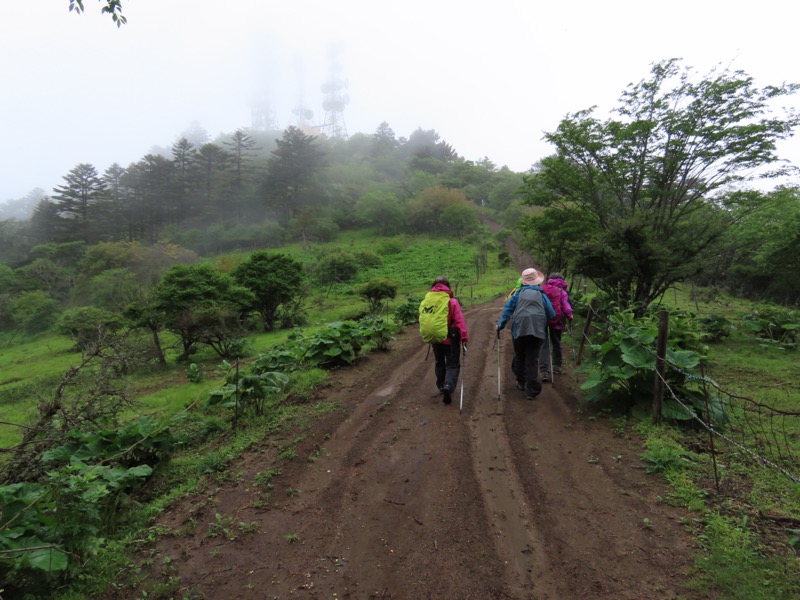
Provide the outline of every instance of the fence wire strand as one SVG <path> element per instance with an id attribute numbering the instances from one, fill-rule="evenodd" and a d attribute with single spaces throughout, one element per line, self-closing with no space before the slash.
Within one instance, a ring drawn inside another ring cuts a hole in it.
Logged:
<path id="1" fill-rule="evenodd" d="M 706 422 L 693 407 L 687 405 L 678 395 L 663 375 L 656 373 L 668 392 L 669 398 L 676 402 L 695 423 L 717 438 L 759 463 L 777 471 L 794 483 L 800 483 L 800 477 L 777 462 L 783 462 L 796 467 L 797 459 L 792 452 L 789 432 L 795 422 L 788 421 L 793 418 L 800 418 L 800 411 L 782 410 L 758 401 L 725 390 L 715 381 L 703 375 L 690 374 L 665 358 L 664 365 L 686 377 L 686 381 L 696 381 L 714 389 L 718 394 L 727 399 L 726 415 L 732 425 L 730 436 L 717 428 L 710 422 Z M 628 338 L 653 355 L 654 365 L 657 358 L 656 352 L 632 337 Z M 581 334 L 581 338 L 589 345 L 594 345 L 585 329 Z M 595 319 L 602 316 L 591 304 L 589 309 Z M 741 442 L 731 436 L 736 429 L 740 432 Z M 602 324 L 609 329 L 614 329 L 613 324 L 606 320 Z M 760 454 L 747 445 L 754 445 L 762 450 Z M 617 332 L 625 333 L 623 329 L 616 328 Z M 761 454 L 770 454 L 770 459 Z"/>

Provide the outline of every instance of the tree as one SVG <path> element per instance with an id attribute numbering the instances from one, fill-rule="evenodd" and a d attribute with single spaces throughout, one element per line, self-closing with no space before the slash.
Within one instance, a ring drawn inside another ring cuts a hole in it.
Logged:
<path id="1" fill-rule="evenodd" d="M 65 185 L 54 187 L 55 194 L 53 198 L 58 209 L 59 215 L 69 224 L 67 238 L 73 240 L 92 241 L 94 232 L 92 227 L 95 207 L 102 198 L 105 191 L 105 184 L 99 176 L 95 167 L 87 163 L 81 163 L 72 169 L 63 177 Z"/>
<path id="2" fill-rule="evenodd" d="M 185 360 L 195 351 L 198 343 L 208 343 L 217 351 L 225 351 L 225 342 L 230 340 L 239 333 L 243 315 L 254 302 L 253 294 L 246 288 L 236 284 L 232 276 L 205 265 L 175 265 L 166 272 L 156 291 L 156 307 L 163 314 L 165 327 L 180 337 L 183 349 L 179 360 Z"/>
<path id="3" fill-rule="evenodd" d="M 72 308 L 64 312 L 59 319 L 57 326 L 57 332 L 71 338 L 75 341 L 77 350 L 86 351 L 103 342 L 107 338 L 118 334 L 125 326 L 124 320 L 120 314 L 105 309 L 92 306 L 85 306 Z"/>
<path id="4" fill-rule="evenodd" d="M 748 196 L 747 202 L 739 199 L 739 204 L 748 204 L 754 201 L 762 201 L 763 209 L 746 214 L 737 225 L 728 232 L 724 241 L 723 251 L 714 256 L 713 269 L 703 273 L 702 283 L 726 286 L 732 293 L 759 300 L 768 299 L 788 305 L 796 304 L 800 299 L 800 189 L 781 187 L 763 195 L 759 192 L 738 192 L 739 196 Z M 757 196 L 753 200 L 749 196 Z"/>
<path id="5" fill-rule="evenodd" d="M 238 266 L 232 273 L 235 280 L 252 292 L 255 300 L 247 307 L 257 312 L 262 318 L 265 331 L 272 331 L 275 327 L 277 314 L 281 305 L 289 303 L 304 293 L 303 286 L 304 279 L 303 264 L 287 255 L 259 251 L 251 254 L 249 258 Z"/>
<path id="6" fill-rule="evenodd" d="M 448 214 L 444 212 L 448 207 L 459 206 L 470 208 L 474 211 L 474 206 L 470 204 L 462 190 L 439 187 L 432 187 L 423 190 L 416 199 L 412 201 L 409 207 L 409 220 L 411 225 L 418 230 L 442 233 L 457 233 L 451 229 L 449 224 L 444 217 Z M 461 214 L 458 219 L 461 220 Z"/>
<path id="7" fill-rule="evenodd" d="M 775 152 L 776 141 L 789 137 L 800 121 L 794 112 L 772 117 L 769 103 L 798 89 L 795 84 L 757 88 L 750 77 L 740 71 L 713 71 L 700 81 L 693 81 L 688 68 L 682 68 L 677 59 L 654 64 L 649 78 L 627 88 L 616 111 L 620 119 L 598 120 L 590 109 L 569 115 L 545 138 L 555 146 L 558 154 L 542 159 L 540 171 L 525 176 L 525 201 L 556 212 L 554 221 L 564 223 L 571 218 L 586 219 L 590 230 L 574 258 L 576 269 L 592 278 L 600 288 L 640 312 L 673 284 L 699 272 L 705 260 L 727 228 L 742 212 L 734 213 L 726 203 L 725 192 L 732 184 L 780 174 L 785 171 L 766 169 L 780 160 Z"/>
<path id="8" fill-rule="evenodd" d="M 357 288 L 357 292 L 368 304 L 370 314 L 377 314 L 380 310 L 382 304 L 390 299 L 395 299 L 398 286 L 397 282 L 384 278 L 375 278 L 363 284 Z"/>
<path id="9" fill-rule="evenodd" d="M 389 153 L 398 147 L 399 144 L 395 136 L 394 132 L 386 121 L 381 122 L 373 136 L 373 140 L 372 147 L 374 152 L 379 155 Z"/>
<path id="10" fill-rule="evenodd" d="M 445 207 L 442 211 L 440 217 L 440 222 L 444 231 L 451 232 L 456 237 L 461 238 L 477 229 L 480 225 L 477 215 L 477 210 L 474 205 L 467 203 L 457 203 Z"/>
<path id="11" fill-rule="evenodd" d="M 223 144 L 229 148 L 229 152 L 233 169 L 233 204 L 235 211 L 235 217 L 237 222 L 241 222 L 244 217 L 243 209 L 245 176 L 248 164 L 248 158 L 252 155 L 255 148 L 255 142 L 252 137 L 240 129 L 237 129 L 231 136 L 230 141 L 224 141 Z"/>
<path id="12" fill-rule="evenodd" d="M 307 135 L 295 127 L 289 127 L 284 132 L 282 139 L 276 140 L 277 148 L 272 152 L 268 162 L 268 174 L 266 184 L 268 202 L 282 213 L 284 223 L 291 219 L 298 207 L 297 203 L 300 193 L 310 184 L 316 173 L 325 164 L 325 155 L 313 136 Z"/>
<path id="13" fill-rule="evenodd" d="M 212 143 L 208 143 L 201 146 L 194 156 L 195 165 L 201 176 L 206 211 L 213 216 L 215 204 L 219 204 L 219 197 L 225 183 L 225 174 L 230 165 L 231 155 L 223 148 Z"/>
<path id="14" fill-rule="evenodd" d="M 47 330 L 55 323 L 58 317 L 58 303 L 46 292 L 42 290 L 35 290 L 21 293 L 7 300 L 6 309 L 11 320 L 17 328 L 29 333 L 39 333 Z"/>
<path id="15" fill-rule="evenodd" d="M 99 0 L 106 4 L 101 8 L 101 12 L 109 14 L 118 27 L 119 27 L 128 21 L 122 12 L 121 0 Z M 84 12 L 83 0 L 69 0 L 69 11 L 74 11 L 79 14 Z"/>
<path id="16" fill-rule="evenodd" d="M 363 195 L 355 202 L 355 213 L 362 222 L 375 227 L 379 236 L 396 233 L 403 227 L 405 220 L 405 208 L 397 196 L 391 192 L 373 191 Z"/>

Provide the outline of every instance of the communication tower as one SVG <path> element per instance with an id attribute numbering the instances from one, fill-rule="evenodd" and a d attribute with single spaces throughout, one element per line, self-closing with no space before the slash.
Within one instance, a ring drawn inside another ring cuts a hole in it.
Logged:
<path id="1" fill-rule="evenodd" d="M 347 139 L 348 136 L 344 118 L 344 109 L 350 100 L 349 96 L 346 92 L 349 83 L 340 76 L 341 66 L 338 60 L 338 56 L 341 51 L 341 46 L 330 48 L 329 53 L 331 63 L 330 67 L 331 73 L 326 82 L 322 85 L 324 117 L 322 124 L 319 128 L 321 133 L 331 138 Z"/>

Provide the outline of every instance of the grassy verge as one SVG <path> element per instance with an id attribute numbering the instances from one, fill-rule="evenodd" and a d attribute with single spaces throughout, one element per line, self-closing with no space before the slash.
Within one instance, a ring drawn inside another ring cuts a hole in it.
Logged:
<path id="1" fill-rule="evenodd" d="M 717 315 L 725 317 L 734 325 L 729 338 L 710 345 L 705 374 L 727 393 L 736 396 L 730 403 L 729 423 L 717 430 L 733 444 L 715 434 L 713 454 L 709 433 L 703 429 L 688 430 L 640 423 L 637 428 L 645 441 L 646 450 L 643 456 L 652 471 L 660 474 L 670 483 L 671 491 L 664 501 L 687 508 L 694 513 L 695 532 L 700 546 L 690 587 L 707 597 L 735 600 L 771 600 L 779 598 L 800 598 L 800 563 L 796 539 L 800 528 L 800 484 L 789 477 L 800 475 L 797 458 L 800 453 L 800 380 L 797 376 L 798 351 L 767 343 L 757 338 L 743 326 L 742 317 L 754 309 L 751 303 L 726 297 L 707 295 L 700 289 L 692 294 L 678 292 L 667 298 L 669 304 L 702 316 Z M 794 414 L 773 416 L 775 410 Z"/>

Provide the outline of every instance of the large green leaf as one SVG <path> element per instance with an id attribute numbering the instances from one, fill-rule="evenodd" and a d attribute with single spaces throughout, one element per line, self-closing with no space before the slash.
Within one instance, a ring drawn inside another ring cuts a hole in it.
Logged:
<path id="1" fill-rule="evenodd" d="M 667 349 L 666 358 L 669 363 L 674 366 L 681 369 L 690 369 L 697 366 L 700 361 L 700 356 L 695 352 L 688 350 L 675 350 Z"/>
<path id="2" fill-rule="evenodd" d="M 68 558 L 66 553 L 56 548 L 39 548 L 25 553 L 22 563 L 36 569 L 48 572 L 65 570 L 68 565 Z M 33 545 L 45 545 L 36 538 L 29 538 L 29 543 L 37 542 Z"/>
<path id="3" fill-rule="evenodd" d="M 633 367 L 639 369 L 651 369 L 655 366 L 656 358 L 652 350 L 643 346 L 626 340 L 621 343 L 620 347 L 622 351 L 622 360 Z"/>

